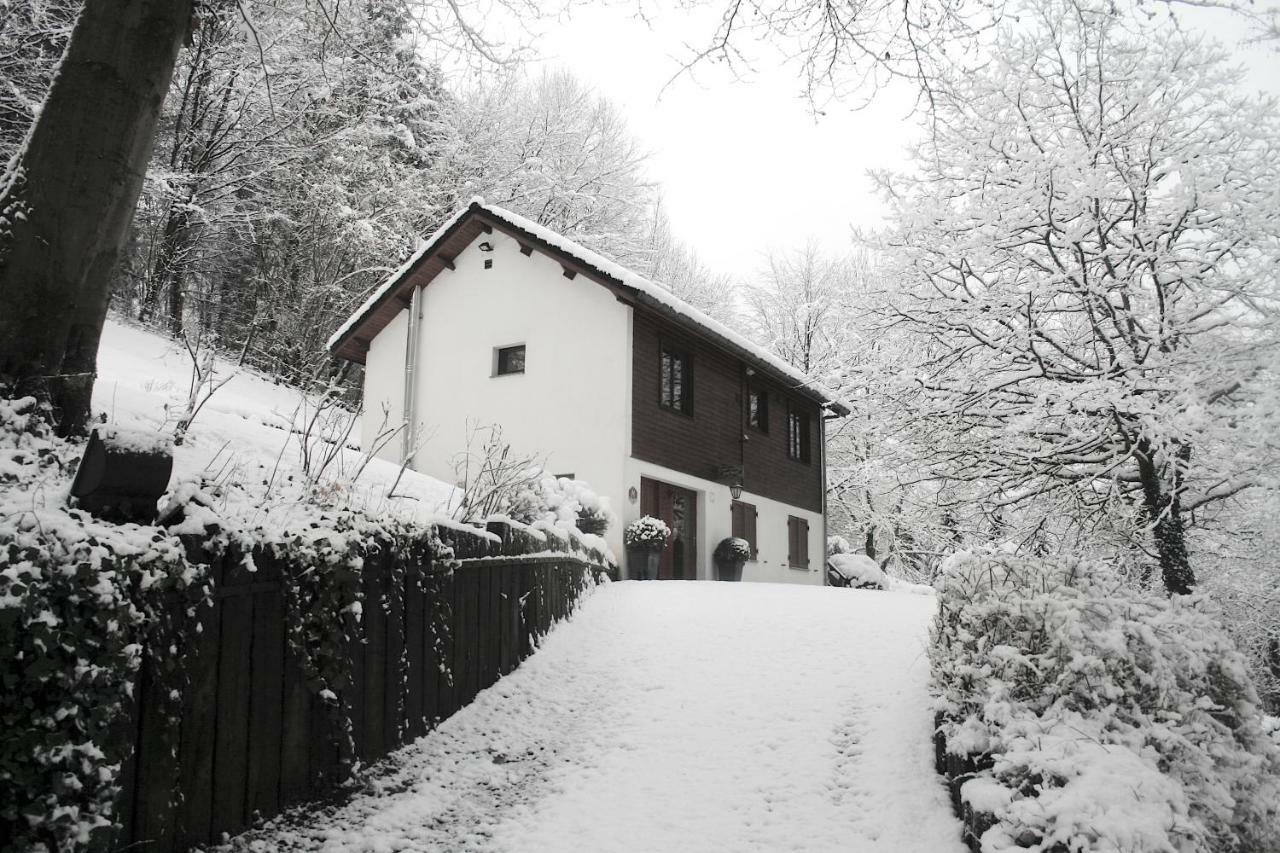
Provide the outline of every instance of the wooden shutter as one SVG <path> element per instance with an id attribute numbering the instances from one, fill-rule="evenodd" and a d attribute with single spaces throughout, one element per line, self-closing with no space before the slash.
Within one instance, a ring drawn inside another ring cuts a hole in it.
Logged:
<path id="1" fill-rule="evenodd" d="M 797 519 L 801 522 L 798 526 L 799 542 L 799 552 L 801 559 L 800 565 L 806 568 L 809 568 L 809 554 L 808 550 L 809 542 L 809 524 L 807 519 Z"/>
<path id="2" fill-rule="evenodd" d="M 795 517 L 789 516 L 787 522 L 788 548 L 788 553 L 787 562 L 788 566 L 794 566 L 796 563 L 796 556 L 797 550 Z"/>
<path id="3" fill-rule="evenodd" d="M 756 524 L 758 512 L 754 505 L 739 501 L 733 501 L 731 505 L 732 536 L 746 540 L 751 545 L 751 559 L 756 560 L 758 554 Z"/>
<path id="4" fill-rule="evenodd" d="M 809 564 L 808 543 L 808 535 L 809 525 L 806 519 L 788 516 L 788 566 L 795 568 L 808 568 Z"/>

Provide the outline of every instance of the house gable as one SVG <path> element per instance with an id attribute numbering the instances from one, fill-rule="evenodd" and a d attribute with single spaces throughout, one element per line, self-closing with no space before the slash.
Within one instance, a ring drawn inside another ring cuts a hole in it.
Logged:
<path id="1" fill-rule="evenodd" d="M 476 199 L 446 222 L 409 261 L 380 287 L 370 298 L 329 340 L 329 349 L 339 357 L 364 364 L 369 342 L 408 304 L 414 287 L 427 285 L 442 272 L 453 267 L 453 259 L 483 234 L 498 230 L 519 242 L 522 254 L 529 255 L 535 249 L 559 263 L 565 277 L 571 279 L 581 275 L 607 288 L 621 301 L 644 313 L 649 313 L 716 348 L 745 361 L 781 385 L 838 414 L 848 414 L 848 408 L 826 391 L 780 360 L 679 300 L 673 294 L 563 237 L 524 218 Z"/>

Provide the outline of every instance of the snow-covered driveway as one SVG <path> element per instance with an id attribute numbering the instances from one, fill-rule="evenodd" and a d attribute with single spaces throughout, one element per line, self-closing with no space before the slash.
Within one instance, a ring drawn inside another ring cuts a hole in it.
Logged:
<path id="1" fill-rule="evenodd" d="M 932 767 L 925 642 L 932 596 L 757 584 L 633 582 L 608 585 L 592 595 L 570 622 L 557 628 L 533 657 L 433 733 L 396 754 L 397 767 L 372 791 L 325 814 L 242 837 L 236 844 L 264 850 L 298 847 L 339 851 L 827 851 L 960 852 L 959 828 Z"/>

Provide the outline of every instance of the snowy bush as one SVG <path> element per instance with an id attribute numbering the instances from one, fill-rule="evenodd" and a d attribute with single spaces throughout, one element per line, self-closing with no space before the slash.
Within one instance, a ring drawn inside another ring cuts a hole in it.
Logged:
<path id="1" fill-rule="evenodd" d="M 850 554 L 855 552 L 855 549 L 844 536 L 836 535 L 832 535 L 827 538 L 826 549 L 827 556 L 839 554 Z"/>
<path id="2" fill-rule="evenodd" d="M 836 553 L 827 558 L 829 580 L 832 586 L 883 590 L 888 588 L 888 578 L 876 561 L 864 554 Z"/>
<path id="3" fill-rule="evenodd" d="M 670 528 L 660 519 L 646 515 L 629 524 L 624 531 L 624 542 L 627 548 L 635 548 L 657 550 L 664 548 L 671 534 Z"/>
<path id="4" fill-rule="evenodd" d="M 1160 598 L 1129 587 L 1105 566 L 1070 560 L 1033 560 L 997 553 L 962 553 L 947 560 L 939 580 L 939 610 L 932 632 L 932 673 L 943 722 L 940 730 L 952 755 L 986 757 L 960 791 L 969 809 L 990 812 L 996 823 L 982 835 L 983 850 L 1272 851 L 1280 848 L 1280 749 L 1268 735 L 1244 661 L 1203 598 Z"/>
<path id="5" fill-rule="evenodd" d="M 542 500 L 546 512 L 552 514 L 556 520 L 577 527 L 581 532 L 596 535 L 603 535 L 615 520 L 607 498 L 599 496 L 585 481 L 564 477 L 547 476 L 541 480 Z"/>
<path id="6" fill-rule="evenodd" d="M 713 554 L 713 560 L 718 563 L 746 562 L 751 559 L 751 547 L 748 541 L 740 538 L 730 537 L 721 541 L 716 547 Z"/>

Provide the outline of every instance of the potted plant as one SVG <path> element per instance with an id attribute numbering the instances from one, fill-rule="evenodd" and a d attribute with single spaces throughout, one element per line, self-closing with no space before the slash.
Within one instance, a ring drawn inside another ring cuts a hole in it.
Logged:
<path id="1" fill-rule="evenodd" d="M 647 580 L 656 579 L 662 550 L 664 549 L 671 534 L 669 527 L 660 519 L 646 515 L 629 524 L 624 531 L 624 542 L 627 552 L 629 574 L 636 579 Z"/>
<path id="2" fill-rule="evenodd" d="M 751 557 L 751 544 L 742 538 L 730 537 L 723 540 L 718 544 L 713 553 L 713 559 L 717 572 L 717 579 L 724 581 L 740 581 L 744 565 Z"/>

